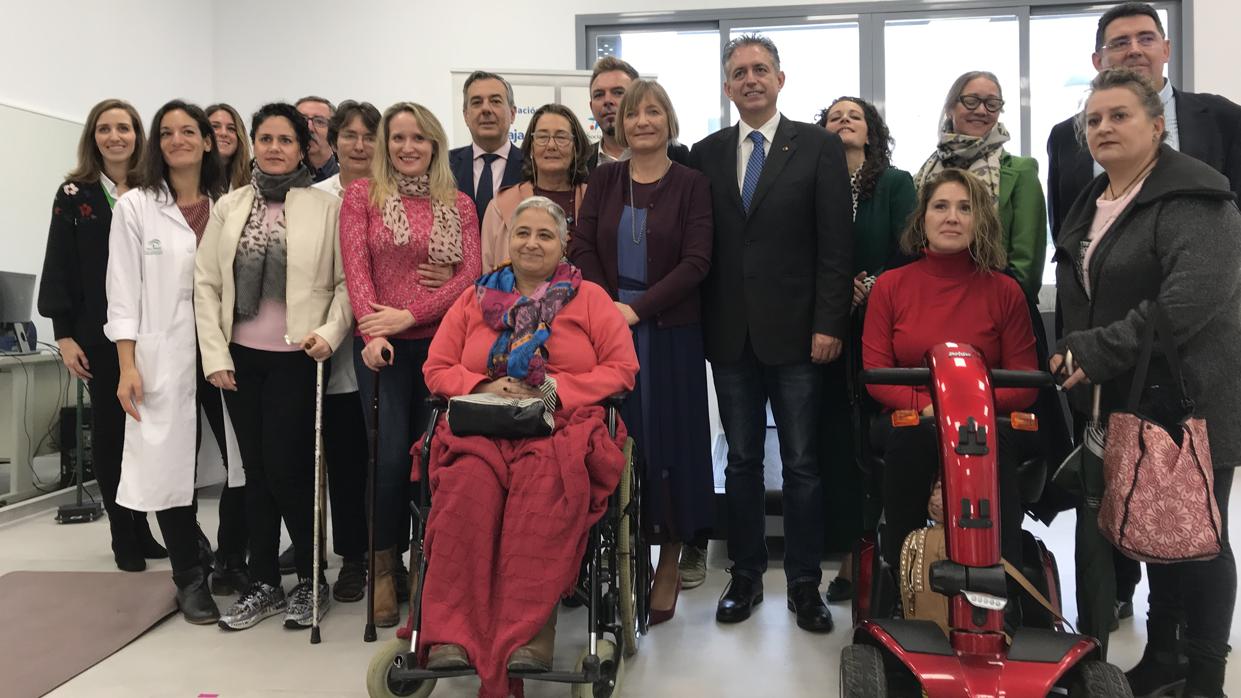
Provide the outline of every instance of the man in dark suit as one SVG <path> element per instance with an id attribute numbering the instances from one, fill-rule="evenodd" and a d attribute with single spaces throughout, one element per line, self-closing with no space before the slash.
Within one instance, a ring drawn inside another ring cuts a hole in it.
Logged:
<path id="1" fill-rule="evenodd" d="M 802 628 L 820 633 L 832 629 L 832 619 L 820 593 L 824 516 L 817 450 L 822 364 L 838 358 L 846 334 L 852 294 L 852 233 L 850 183 L 841 139 L 819 127 L 786 119 L 777 110 L 777 95 L 785 82 L 775 45 L 765 37 L 748 35 L 732 40 L 724 50 L 725 92 L 739 110 L 741 121 L 696 143 L 690 161 L 711 179 L 715 231 L 712 267 L 703 289 L 705 351 L 711 364 L 728 451 L 726 494 L 729 555 L 733 562 L 732 578 L 716 609 L 719 623 L 744 621 L 762 598 L 762 576 L 767 567 L 763 465 L 766 430 L 765 404 L 770 401 L 778 432 L 782 460 L 785 554 L 788 605 Z"/>
<path id="2" fill-rule="evenodd" d="M 1204 162 L 1228 177 L 1233 191 L 1241 197 L 1241 107 L 1221 96 L 1176 90 L 1162 74 L 1171 52 L 1158 12 L 1145 3 L 1129 2 L 1111 8 L 1100 18 L 1092 60 L 1096 70 L 1124 66 L 1141 73 L 1153 82 L 1164 102 L 1169 145 Z M 1048 210 L 1053 240 L 1057 239 L 1061 224 L 1076 198 L 1102 170 L 1095 164 L 1087 148 L 1076 136 L 1074 115 L 1053 127 L 1047 145 L 1049 160 L 1048 183 Z"/>
<path id="3" fill-rule="evenodd" d="M 449 163 L 459 189 L 473 199 L 477 210 L 480 227 L 487 206 L 501 188 L 520 183 L 522 171 L 523 157 L 520 148 L 512 146 L 509 134 L 516 113 L 512 87 L 501 75 L 477 70 L 466 79 L 463 91 L 463 116 L 472 137 L 472 144 L 449 151 Z"/>
<path id="4" fill-rule="evenodd" d="M 615 129 L 618 107 L 629 85 L 640 76 L 631 64 L 613 56 L 604 56 L 594 64 L 590 85 L 590 108 L 596 125 L 600 131 L 601 137 L 587 160 L 587 167 L 591 172 L 601 163 L 620 161 L 627 158 L 627 151 L 616 142 Z M 668 155 L 671 160 L 680 164 L 688 164 L 689 148 L 671 140 L 668 145 Z"/>

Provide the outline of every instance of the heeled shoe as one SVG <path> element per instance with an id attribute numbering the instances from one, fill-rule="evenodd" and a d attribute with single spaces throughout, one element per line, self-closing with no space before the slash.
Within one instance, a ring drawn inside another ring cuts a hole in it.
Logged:
<path id="1" fill-rule="evenodd" d="M 682 582 L 678 574 L 678 578 L 672 606 L 667 610 L 651 609 L 649 614 L 648 627 L 652 627 L 670 620 L 674 617 L 677 603 L 682 586 Z"/>

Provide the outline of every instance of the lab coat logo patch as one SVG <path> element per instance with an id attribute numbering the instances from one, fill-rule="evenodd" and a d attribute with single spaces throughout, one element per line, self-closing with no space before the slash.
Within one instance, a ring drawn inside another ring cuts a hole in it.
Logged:
<path id="1" fill-rule="evenodd" d="M 144 249 L 144 255 L 160 255 L 163 253 L 161 241 L 158 239 L 154 239 L 147 243 Z"/>

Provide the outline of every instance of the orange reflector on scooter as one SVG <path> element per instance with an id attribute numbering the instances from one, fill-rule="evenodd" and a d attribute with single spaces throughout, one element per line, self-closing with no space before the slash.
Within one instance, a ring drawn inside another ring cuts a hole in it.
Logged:
<path id="1" fill-rule="evenodd" d="M 1013 412 L 1011 415 L 1011 424 L 1013 429 L 1017 430 L 1034 432 L 1038 430 L 1038 425 L 1037 416 L 1031 413 L 1023 412 Z"/>
<path id="2" fill-rule="evenodd" d="M 914 410 L 896 410 L 891 413 L 891 422 L 892 426 L 897 428 L 904 427 L 910 427 L 917 426 L 920 420 L 920 416 L 918 412 Z"/>

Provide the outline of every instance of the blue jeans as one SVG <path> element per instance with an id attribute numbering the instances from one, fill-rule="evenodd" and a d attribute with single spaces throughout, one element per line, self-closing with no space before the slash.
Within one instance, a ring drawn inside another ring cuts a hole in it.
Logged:
<path id="1" fill-rule="evenodd" d="M 406 549 L 410 539 L 411 447 L 421 436 L 425 429 L 430 410 L 426 403 L 429 392 L 425 385 L 422 371 L 431 339 L 389 339 L 394 351 L 393 365 L 384 367 L 379 373 L 380 392 L 377 470 L 375 485 L 376 498 L 374 516 L 376 550 L 384 550 L 397 546 L 401 552 Z M 372 426 L 372 402 L 376 375 L 362 362 L 361 353 L 365 345 L 360 337 L 355 337 L 354 358 L 362 407 L 368 429 Z"/>
<path id="2" fill-rule="evenodd" d="M 809 362 L 785 365 L 767 365 L 760 362 L 747 341 L 740 361 L 712 366 L 721 419 L 728 447 L 725 488 L 726 492 L 729 558 L 734 562 L 732 573 L 758 580 L 767 568 L 768 556 L 765 540 L 765 491 L 763 465 L 766 430 L 766 403 L 770 400 L 779 438 L 783 481 L 782 487 L 786 549 L 784 563 L 787 583 L 820 582 L 824 526 L 822 488 L 817 457 L 819 435 L 817 431 L 821 398 L 822 368 Z"/>

